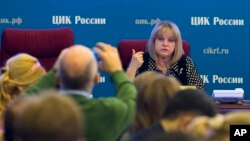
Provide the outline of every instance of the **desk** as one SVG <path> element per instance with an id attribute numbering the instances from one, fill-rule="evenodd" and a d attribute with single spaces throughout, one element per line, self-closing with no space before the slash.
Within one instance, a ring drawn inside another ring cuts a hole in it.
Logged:
<path id="1" fill-rule="evenodd" d="M 217 108 L 218 108 L 220 113 L 226 113 L 231 111 L 242 110 L 250 110 L 250 100 L 245 100 L 244 99 L 243 104 L 217 104 Z"/>

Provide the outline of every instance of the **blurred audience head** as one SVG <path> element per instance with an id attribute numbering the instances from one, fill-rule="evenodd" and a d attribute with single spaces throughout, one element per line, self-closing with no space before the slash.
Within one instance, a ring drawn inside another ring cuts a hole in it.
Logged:
<path id="1" fill-rule="evenodd" d="M 152 134 L 152 136 L 151 136 L 147 139 L 144 141 L 203 141 L 199 139 L 194 137 L 191 135 L 186 133 L 180 132 L 172 132 L 170 133 L 162 133 Z"/>
<path id="2" fill-rule="evenodd" d="M 137 131 L 143 128 L 147 128 L 148 127 L 154 123 L 160 120 L 161 117 L 166 104 L 171 97 L 180 89 L 180 83 L 175 79 L 171 77 L 167 77 L 164 75 L 160 73 L 152 71 L 148 71 L 143 73 L 137 77 L 135 78 L 134 83 L 138 91 L 136 103 L 136 113 L 135 120 L 133 124 L 133 131 Z"/>
<path id="3" fill-rule="evenodd" d="M 250 123 L 250 111 L 238 111 L 234 112 L 231 112 L 224 115 L 219 115 L 213 118 L 207 117 L 199 117 L 195 119 L 192 123 L 189 128 L 189 132 L 191 132 L 191 134 L 197 137 L 202 138 L 208 141 L 229 141 L 230 133 L 230 125 L 236 124 L 237 125 L 243 125 L 245 124 L 249 125 Z"/>
<path id="4" fill-rule="evenodd" d="M 44 91 L 41 95 L 35 96 L 32 100 L 27 103 L 19 117 L 17 121 L 17 136 L 23 141 L 79 141 L 83 140 L 83 118 L 79 108 L 74 101 L 67 96 L 59 93 L 55 91 Z"/>
<path id="5" fill-rule="evenodd" d="M 19 95 L 29 86 L 32 84 L 42 76 L 46 73 L 45 69 L 41 66 L 38 60 L 34 57 L 30 55 L 23 53 L 14 56 L 7 60 L 6 65 L 2 68 L 1 72 L 0 81 L 0 113 L 2 113 L 10 100 Z"/>
<path id="6" fill-rule="evenodd" d="M 30 97 L 20 96 L 13 99 L 13 100 L 9 102 L 4 113 L 4 137 L 5 141 L 12 141 L 16 140 L 13 138 L 17 137 L 17 131 L 16 133 L 17 127 L 17 120 L 22 112 L 24 108 L 29 102 L 33 97 Z"/>
<path id="7" fill-rule="evenodd" d="M 202 91 L 198 90 L 190 89 L 186 89 L 180 91 L 170 99 L 166 105 L 165 109 L 163 113 L 163 120 L 162 120 L 164 123 L 164 120 L 169 122 L 169 124 L 172 124 L 175 129 L 173 130 L 183 131 L 187 130 L 188 125 L 195 117 L 202 116 L 214 117 L 217 113 L 217 109 L 215 104 L 211 98 Z"/>
<path id="8" fill-rule="evenodd" d="M 212 117 L 216 115 L 217 113 L 217 109 L 215 104 L 209 96 L 205 94 L 205 92 L 199 90 L 191 89 L 180 90 L 176 95 L 172 96 L 174 97 L 167 103 L 163 116 L 165 118 L 175 118 L 183 114 L 202 115 Z"/>
<path id="9" fill-rule="evenodd" d="M 155 49 L 155 40 L 160 37 L 164 34 L 172 34 L 174 35 L 175 45 L 175 49 L 172 55 L 172 58 L 171 63 L 174 63 L 178 61 L 181 57 L 183 53 L 182 40 L 181 34 L 179 29 L 177 25 L 171 21 L 158 21 L 151 32 L 150 37 L 151 38 L 149 38 L 146 50 L 155 61 L 157 59 L 157 55 Z"/>
<path id="10" fill-rule="evenodd" d="M 60 86 L 62 89 L 77 90 L 84 90 L 90 92 L 92 91 L 93 85 L 97 82 L 98 78 L 98 72 L 97 63 L 91 50 L 87 47 L 80 45 L 75 45 L 72 47 L 68 48 L 66 52 L 63 55 L 59 63 L 59 72 Z"/>

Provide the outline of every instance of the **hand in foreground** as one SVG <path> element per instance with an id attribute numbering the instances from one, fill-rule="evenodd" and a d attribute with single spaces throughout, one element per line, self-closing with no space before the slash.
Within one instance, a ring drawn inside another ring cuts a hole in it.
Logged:
<path id="1" fill-rule="evenodd" d="M 108 73 L 111 73 L 122 70 L 121 60 L 120 59 L 117 49 L 109 44 L 104 43 L 100 42 L 98 42 L 94 48 L 95 51 L 99 54 L 101 61 L 99 63 L 99 68 L 104 71 Z"/>

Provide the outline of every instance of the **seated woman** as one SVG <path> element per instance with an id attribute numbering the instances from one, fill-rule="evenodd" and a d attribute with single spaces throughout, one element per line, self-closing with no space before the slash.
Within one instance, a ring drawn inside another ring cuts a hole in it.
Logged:
<path id="1" fill-rule="evenodd" d="M 19 96 L 26 88 L 32 84 L 42 76 L 46 73 L 45 69 L 41 66 L 38 60 L 34 57 L 30 55 L 23 53 L 16 55 L 12 57 L 7 61 L 5 66 L 2 68 L 0 78 L 0 120 L 1 122 L 3 112 L 4 112 L 6 106 L 11 100 L 17 96 Z"/>
<path id="2" fill-rule="evenodd" d="M 138 74 L 139 74 L 145 71 L 157 71 L 162 73 L 166 75 L 170 75 L 176 78 L 180 81 L 182 85 L 197 86 L 195 87 L 201 90 L 205 90 L 203 81 L 198 73 L 194 64 L 192 60 L 189 56 L 185 56 L 183 52 L 181 33 L 178 27 L 175 23 L 168 21 L 162 21 L 157 23 L 153 29 L 150 36 L 145 52 L 136 52 L 133 49 L 133 53 L 130 64 L 126 72 L 132 81 Z"/>

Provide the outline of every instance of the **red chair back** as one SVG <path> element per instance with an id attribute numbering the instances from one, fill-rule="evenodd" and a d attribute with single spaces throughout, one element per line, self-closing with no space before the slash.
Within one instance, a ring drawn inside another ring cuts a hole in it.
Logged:
<path id="1" fill-rule="evenodd" d="M 2 39 L 0 51 L 0 66 L 4 66 L 6 61 L 11 57 L 19 53 L 27 53 L 37 58 L 40 62 L 43 67 L 47 70 L 49 70 L 53 65 L 61 51 L 62 50 L 74 44 L 74 36 L 73 31 L 69 28 L 64 28 L 42 29 L 22 29 L 6 28 L 5 30 L 4 28 L 2 35 Z"/>

